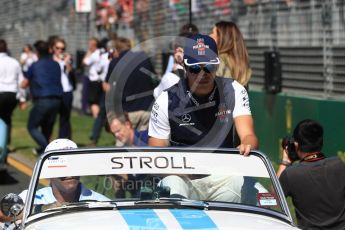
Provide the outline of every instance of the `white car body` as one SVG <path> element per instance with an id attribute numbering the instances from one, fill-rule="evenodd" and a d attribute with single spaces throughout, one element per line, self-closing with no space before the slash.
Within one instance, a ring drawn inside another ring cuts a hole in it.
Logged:
<path id="1" fill-rule="evenodd" d="M 249 157 L 240 156 L 236 150 L 224 150 L 172 149 L 124 149 L 109 148 L 105 149 L 84 149 L 57 151 L 49 152 L 43 155 L 37 163 L 34 172 L 26 198 L 23 217 L 18 228 L 29 230 L 40 229 L 44 230 L 67 229 L 195 229 L 254 229 L 258 230 L 275 229 L 298 229 L 293 225 L 291 216 L 281 189 L 270 162 L 265 155 L 259 152 L 252 152 Z M 37 190 L 38 183 L 51 178 L 71 177 L 78 176 L 84 185 L 89 186 L 89 179 L 95 179 L 104 178 L 103 182 L 91 188 L 101 192 L 100 185 L 106 186 L 104 182 L 108 175 L 125 175 L 158 175 L 162 178 L 168 175 L 186 175 L 203 178 L 207 175 L 232 175 L 256 178 L 256 184 L 264 184 L 255 191 L 256 202 L 253 204 L 243 203 L 245 199 L 241 197 L 241 202 L 202 200 L 192 200 L 188 197 L 177 199 L 170 198 L 155 187 L 152 193 L 157 198 L 153 199 L 146 199 L 142 183 L 139 197 L 127 194 L 123 197 L 113 197 L 104 191 L 111 201 L 96 202 L 88 201 L 72 204 L 57 205 L 52 208 L 42 209 L 38 212 L 33 212 L 35 194 Z"/>
<path id="2" fill-rule="evenodd" d="M 123 230 L 136 229 L 174 229 L 178 230 L 187 229 L 226 229 L 247 230 L 251 229 L 260 230 L 266 230 L 270 229 L 279 230 L 284 230 L 297 229 L 291 227 L 291 225 L 270 217 L 254 214 L 237 212 L 188 210 L 183 210 L 179 212 L 184 216 L 183 220 L 178 220 L 168 209 L 153 209 L 154 216 L 150 211 L 140 209 L 138 210 L 126 210 L 127 214 L 131 215 L 133 219 L 137 219 L 140 225 L 132 224 L 130 226 L 126 220 L 125 214 L 118 211 L 106 211 L 84 212 L 74 213 L 61 215 L 51 218 L 44 219 L 34 223 L 26 228 L 28 230 L 47 229 L 51 230 L 72 229 L 78 230 L 87 229 L 119 229 Z M 165 227 L 156 223 L 158 222 L 164 223 Z M 147 220 L 144 224 L 142 220 Z M 85 223 L 87 219 L 87 226 Z"/>

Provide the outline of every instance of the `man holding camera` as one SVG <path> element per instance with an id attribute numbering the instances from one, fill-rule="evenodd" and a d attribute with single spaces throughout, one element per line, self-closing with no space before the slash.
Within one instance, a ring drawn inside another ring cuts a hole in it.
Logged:
<path id="1" fill-rule="evenodd" d="M 284 192 L 285 196 L 291 196 L 296 212 L 298 227 L 304 229 L 345 229 L 345 200 L 344 196 L 345 192 L 345 164 L 337 157 L 326 158 L 322 152 L 323 140 L 323 127 L 315 121 L 308 119 L 300 122 L 294 130 L 293 137 L 289 138 L 283 142 L 283 158 L 277 173 Z M 294 160 L 299 160 L 299 163 L 290 166 Z"/>

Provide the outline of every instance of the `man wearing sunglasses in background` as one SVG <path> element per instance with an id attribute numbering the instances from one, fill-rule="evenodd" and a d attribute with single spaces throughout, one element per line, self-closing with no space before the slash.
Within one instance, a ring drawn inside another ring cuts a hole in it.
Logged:
<path id="1" fill-rule="evenodd" d="M 241 154 L 248 155 L 251 149 L 258 149 L 258 141 L 254 131 L 254 127 L 249 104 L 249 100 L 247 92 L 244 87 L 237 82 L 231 79 L 221 78 L 216 78 L 215 73 L 219 64 L 218 51 L 215 41 L 210 36 L 198 34 L 186 40 L 184 50 L 184 63 L 186 71 L 186 79 L 179 82 L 165 91 L 159 96 L 154 104 L 152 109 L 149 127 L 149 146 L 184 146 L 207 147 L 238 147 Z M 241 142 L 238 146 L 234 146 L 233 135 L 232 129 L 235 124 Z"/>
<path id="2" fill-rule="evenodd" d="M 73 91 L 75 87 L 75 81 L 74 76 L 72 70 L 72 58 L 70 54 L 65 51 L 66 47 L 66 43 L 64 39 L 60 37 L 56 37 L 52 42 L 52 46 L 50 48 L 52 51 L 52 56 L 55 61 L 59 63 L 61 70 L 61 83 L 63 90 L 62 100 L 59 112 L 59 138 L 71 138 L 72 134 L 72 130 L 70 118 L 71 118 L 72 105 L 73 101 Z"/>

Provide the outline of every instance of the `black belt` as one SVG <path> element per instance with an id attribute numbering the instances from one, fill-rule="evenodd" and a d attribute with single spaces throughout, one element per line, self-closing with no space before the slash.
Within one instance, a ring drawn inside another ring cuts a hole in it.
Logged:
<path id="1" fill-rule="evenodd" d="M 18 94 L 16 92 L 12 92 L 8 91 L 9 92 L 0 92 L 0 94 Z"/>

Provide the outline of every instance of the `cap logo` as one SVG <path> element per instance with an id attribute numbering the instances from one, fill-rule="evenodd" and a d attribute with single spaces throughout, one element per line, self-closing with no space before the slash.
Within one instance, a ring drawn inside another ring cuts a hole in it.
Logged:
<path id="1" fill-rule="evenodd" d="M 205 50 L 208 49 L 209 49 L 209 45 L 205 45 L 204 40 L 203 38 L 198 38 L 196 41 L 196 45 L 193 46 L 193 50 L 197 49 L 198 55 L 205 55 Z"/>

